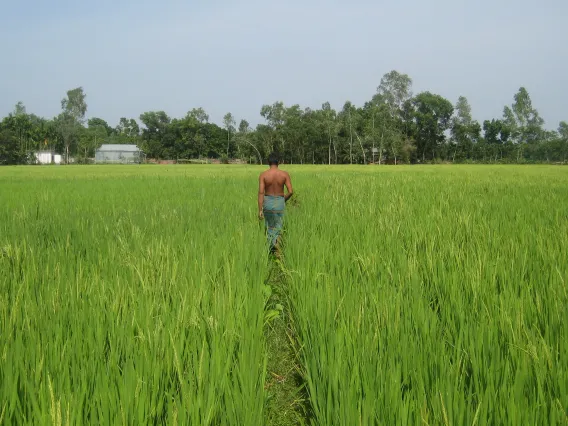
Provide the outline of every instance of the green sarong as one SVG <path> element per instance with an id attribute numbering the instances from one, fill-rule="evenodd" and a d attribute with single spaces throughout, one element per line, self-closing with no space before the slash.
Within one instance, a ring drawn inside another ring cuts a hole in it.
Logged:
<path id="1" fill-rule="evenodd" d="M 264 195 L 263 212 L 265 220 L 265 226 L 267 233 L 267 238 L 271 249 L 273 249 L 282 231 L 285 211 L 285 200 L 284 196 L 278 196 Z"/>

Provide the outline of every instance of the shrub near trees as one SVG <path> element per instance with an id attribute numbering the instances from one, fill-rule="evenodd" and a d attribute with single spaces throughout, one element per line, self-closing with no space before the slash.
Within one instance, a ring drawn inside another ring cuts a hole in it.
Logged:
<path id="1" fill-rule="evenodd" d="M 148 158 L 175 159 L 216 158 L 225 162 L 233 157 L 252 162 L 261 162 L 271 150 L 279 150 L 287 163 L 331 164 L 455 162 L 504 163 L 546 162 L 565 163 L 568 159 L 568 123 L 561 122 L 557 132 L 544 129 L 544 121 L 532 103 L 527 88 L 521 87 L 510 106 L 505 106 L 502 117 L 484 120 L 482 124 L 472 118 L 471 108 L 466 98 L 461 96 L 454 105 L 442 96 L 428 92 L 413 94 L 411 77 L 393 70 L 383 76 L 375 94 L 361 108 L 347 101 L 338 112 L 327 101 L 319 109 L 303 108 L 297 105 L 286 106 L 281 101 L 262 106 L 260 114 L 264 121 L 253 129 L 244 118 L 238 125 L 232 113 L 224 115 L 222 126 L 210 122 L 208 114 L 201 108 L 193 108 L 182 118 L 171 118 L 165 111 L 146 111 L 136 119 L 123 117 L 114 128 L 104 120 L 96 117 L 85 120 L 87 109 L 86 95 L 81 87 L 70 90 L 61 102 L 61 113 L 50 120 L 28 113 L 20 101 L 11 113 L 0 121 L 0 164 L 24 164 L 33 161 L 33 151 L 47 149 L 62 154 L 65 161 L 72 157 L 78 162 L 87 162 L 102 143 L 132 143 L 141 147 Z"/>

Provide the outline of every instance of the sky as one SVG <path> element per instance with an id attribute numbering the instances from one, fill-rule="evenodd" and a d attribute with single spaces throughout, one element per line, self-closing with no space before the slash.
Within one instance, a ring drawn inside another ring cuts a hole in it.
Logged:
<path id="1" fill-rule="evenodd" d="M 171 117 L 183 117 L 191 108 L 204 107 L 212 122 L 220 123 L 227 112 L 254 125 L 264 121 L 260 115 L 261 106 L 279 101 L 317 109 L 326 101 L 339 110 L 347 99 L 360 107 L 374 95 L 383 75 L 393 69 L 409 75 L 413 81 L 413 92 L 432 91 L 455 103 L 460 95 L 468 98 L 475 119 L 501 118 L 504 106 L 513 103 L 513 96 L 521 86 L 526 87 L 547 128 L 555 130 L 562 119 L 568 121 L 568 33 L 565 27 L 568 5 L 567 0 L 401 0 L 397 1 L 367 0 L 284 0 L 197 1 L 165 0 L 100 0 L 89 2 L 74 0 L 0 0 L 0 118 L 11 112 L 18 101 L 24 102 L 28 112 L 48 118 L 58 115 L 67 90 L 81 86 L 87 95 L 88 117 L 101 117 L 114 127 L 122 117 L 139 119 L 141 112 L 163 110 Z"/>

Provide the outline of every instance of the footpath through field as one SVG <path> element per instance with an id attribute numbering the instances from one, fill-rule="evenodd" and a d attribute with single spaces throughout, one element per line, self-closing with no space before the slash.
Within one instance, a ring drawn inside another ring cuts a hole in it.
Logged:
<path id="1" fill-rule="evenodd" d="M 267 400 L 265 415 L 267 425 L 280 426 L 285 426 L 305 424 L 309 416 L 309 398 L 305 390 L 303 378 L 300 373 L 297 341 L 294 333 L 292 313 L 288 293 L 286 271 L 282 260 L 272 256 L 269 260 L 270 264 L 265 286 L 267 301 L 265 309 L 265 322 L 264 331 L 267 354 L 267 367 L 265 389 Z"/>

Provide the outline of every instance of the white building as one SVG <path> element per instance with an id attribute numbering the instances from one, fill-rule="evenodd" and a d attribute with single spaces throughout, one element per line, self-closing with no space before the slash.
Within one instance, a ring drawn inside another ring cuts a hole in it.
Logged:
<path id="1" fill-rule="evenodd" d="M 61 164 L 62 160 L 62 156 L 58 154 L 56 154 L 52 151 L 39 151 L 35 153 L 36 162 L 39 164 Z"/>
<path id="2" fill-rule="evenodd" d="M 136 145 L 122 144 L 103 144 L 95 153 L 95 163 L 120 163 L 125 164 L 140 163 L 144 154 Z"/>

